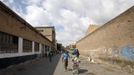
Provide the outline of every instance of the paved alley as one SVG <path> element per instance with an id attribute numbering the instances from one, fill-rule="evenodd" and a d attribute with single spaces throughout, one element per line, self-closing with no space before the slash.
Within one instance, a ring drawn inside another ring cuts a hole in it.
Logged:
<path id="1" fill-rule="evenodd" d="M 69 59 L 69 64 L 68 71 L 64 71 L 63 64 L 61 60 L 61 55 L 60 54 L 53 57 L 53 61 L 50 63 L 47 58 L 46 60 L 45 58 L 43 59 L 25 63 L 26 64 L 21 64 L 14 67 L 9 67 L 8 69 L 4 70 L 3 69 L 0 73 L 0 75 L 72 75 L 72 66 L 71 68 L 72 64 L 70 60 Z M 80 71 L 79 75 L 134 75 L 131 73 L 123 71 L 120 69 L 113 66 L 103 64 L 93 63 L 89 63 L 86 58 L 82 57 L 80 57 L 81 62 L 80 67 Z"/>

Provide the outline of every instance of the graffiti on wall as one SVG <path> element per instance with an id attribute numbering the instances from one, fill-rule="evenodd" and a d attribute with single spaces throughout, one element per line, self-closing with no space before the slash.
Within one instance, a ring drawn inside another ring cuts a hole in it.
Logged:
<path id="1" fill-rule="evenodd" d="M 109 58 L 107 57 L 112 58 L 116 58 L 123 59 L 127 60 L 134 61 L 134 47 L 130 46 L 125 46 L 118 48 L 120 47 L 114 46 L 110 48 L 102 47 L 97 49 L 91 50 L 86 50 L 86 53 L 88 53 L 88 57 L 92 58 L 91 57 L 93 58 L 91 59 L 94 59 L 102 57 L 106 57 Z"/>
<path id="2" fill-rule="evenodd" d="M 122 48 L 120 52 L 120 55 L 124 57 L 124 58 L 129 60 L 134 61 L 134 47 L 128 46 L 126 46 Z"/>

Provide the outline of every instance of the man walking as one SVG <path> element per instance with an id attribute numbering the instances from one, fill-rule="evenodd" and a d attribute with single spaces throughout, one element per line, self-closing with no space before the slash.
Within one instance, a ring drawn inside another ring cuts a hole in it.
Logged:
<path id="1" fill-rule="evenodd" d="M 48 54 L 49 62 L 53 61 L 52 60 L 52 54 L 51 50 Z"/>
<path id="2" fill-rule="evenodd" d="M 62 62 L 64 62 L 64 66 L 65 70 L 67 70 L 68 64 L 68 60 L 69 56 L 68 51 L 65 51 L 63 54 L 62 58 Z"/>

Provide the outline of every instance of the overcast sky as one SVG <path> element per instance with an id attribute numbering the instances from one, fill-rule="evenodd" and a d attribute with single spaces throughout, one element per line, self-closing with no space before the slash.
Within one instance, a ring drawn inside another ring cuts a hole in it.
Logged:
<path id="1" fill-rule="evenodd" d="M 112 19 L 126 10 L 134 5 L 134 0 L 0 0 L 3 2 L 19 15 L 29 23 L 33 26 L 55 26 L 56 30 L 56 35 L 57 41 L 66 45 L 75 41 L 77 41 L 84 36 L 87 29 L 90 24 L 102 25 Z"/>

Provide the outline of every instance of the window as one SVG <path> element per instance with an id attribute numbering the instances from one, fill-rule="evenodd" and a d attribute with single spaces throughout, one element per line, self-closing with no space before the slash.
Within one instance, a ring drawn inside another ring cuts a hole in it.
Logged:
<path id="1" fill-rule="evenodd" d="M 32 41 L 25 39 L 23 39 L 23 52 L 32 52 Z M 15 40 L 14 42 L 16 42 Z"/>
<path id="2" fill-rule="evenodd" d="M 15 36 L 2 32 L 0 32 L 0 53 L 17 53 L 18 51 L 18 38 L 19 37 Z"/>
<path id="3" fill-rule="evenodd" d="M 42 51 L 45 52 L 45 46 L 46 45 L 42 44 Z"/>
<path id="4" fill-rule="evenodd" d="M 35 52 L 39 52 L 39 43 L 35 42 L 34 46 L 35 45 L 34 47 L 35 49 L 34 48 Z"/>
<path id="5" fill-rule="evenodd" d="M 45 52 L 48 52 L 49 50 L 49 46 L 45 45 Z"/>

